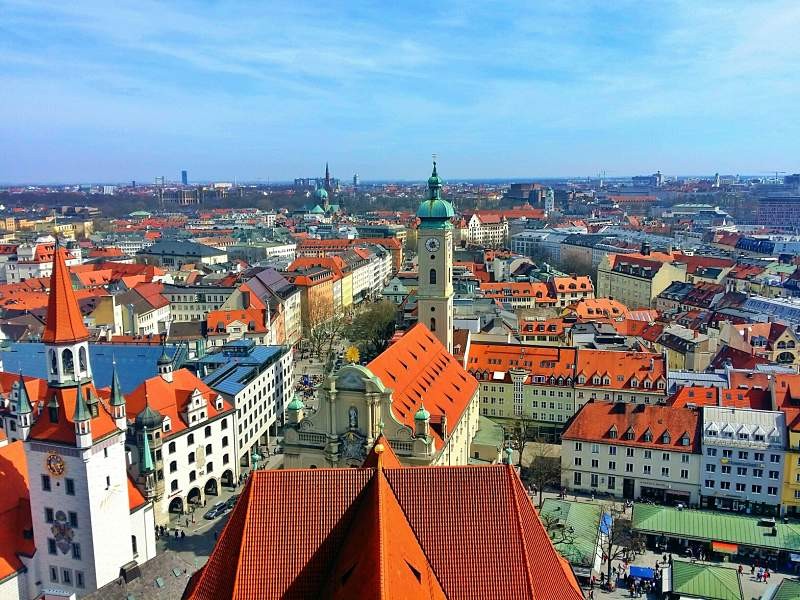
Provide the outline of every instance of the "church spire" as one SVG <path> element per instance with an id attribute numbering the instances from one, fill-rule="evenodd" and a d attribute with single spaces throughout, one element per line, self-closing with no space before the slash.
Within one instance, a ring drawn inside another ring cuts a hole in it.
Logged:
<path id="1" fill-rule="evenodd" d="M 42 340 L 45 344 L 69 344 L 88 340 L 89 334 L 83 322 L 80 309 L 73 290 L 69 270 L 66 264 L 66 249 L 59 246 L 54 251 L 52 274 L 50 280 L 50 288 L 45 327 Z"/>

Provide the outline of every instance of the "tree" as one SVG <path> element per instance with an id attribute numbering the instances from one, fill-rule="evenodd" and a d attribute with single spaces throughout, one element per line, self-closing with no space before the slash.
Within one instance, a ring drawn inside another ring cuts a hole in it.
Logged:
<path id="1" fill-rule="evenodd" d="M 517 466 L 522 467 L 522 461 L 525 448 L 530 439 L 529 434 L 531 427 L 535 422 L 524 414 L 517 417 L 511 429 L 507 432 L 512 448 L 518 452 L 518 462 Z"/>
<path id="2" fill-rule="evenodd" d="M 358 346 L 361 356 L 366 359 L 373 358 L 381 353 L 388 347 L 396 328 L 397 307 L 390 301 L 384 300 L 370 306 L 354 318 L 352 323 L 347 329 L 347 338 Z"/>
<path id="3" fill-rule="evenodd" d="M 309 344 L 309 352 L 318 357 L 323 361 L 326 370 L 331 370 L 333 366 L 334 350 L 342 338 L 346 327 L 346 316 L 340 311 L 334 312 L 332 300 L 319 296 L 315 296 L 309 300 L 307 311 L 306 333 Z"/>
<path id="4" fill-rule="evenodd" d="M 538 493 L 538 509 L 542 507 L 544 501 L 543 492 L 545 487 L 560 483 L 561 470 L 558 446 L 537 439 L 529 444 L 530 463 L 525 470 L 525 480 L 534 485 Z"/>
<path id="5" fill-rule="evenodd" d="M 554 546 L 563 545 L 568 545 L 574 543 L 575 539 L 575 535 L 574 528 L 566 526 L 558 513 L 553 511 L 545 512 L 540 511 L 539 516 Z"/>
<path id="6" fill-rule="evenodd" d="M 607 562 L 607 581 L 611 583 L 612 564 L 614 560 L 630 560 L 635 549 L 641 546 L 640 536 L 633 532 L 631 519 L 626 516 L 624 509 L 620 510 L 614 503 L 602 503 L 601 508 L 601 536 L 605 536 L 602 542 L 604 557 Z"/>

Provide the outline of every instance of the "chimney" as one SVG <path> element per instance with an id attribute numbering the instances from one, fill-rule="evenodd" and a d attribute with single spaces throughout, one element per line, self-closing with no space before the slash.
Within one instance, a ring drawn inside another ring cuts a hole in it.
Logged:
<path id="1" fill-rule="evenodd" d="M 646 242 L 642 242 L 641 247 L 641 254 L 646 256 L 650 254 L 651 248 L 649 243 L 645 241 Z"/>

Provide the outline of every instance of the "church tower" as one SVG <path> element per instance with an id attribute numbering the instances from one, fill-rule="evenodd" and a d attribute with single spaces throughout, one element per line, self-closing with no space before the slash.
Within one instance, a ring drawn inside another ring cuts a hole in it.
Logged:
<path id="1" fill-rule="evenodd" d="M 418 232 L 418 261 L 419 275 L 418 298 L 418 321 L 426 325 L 451 354 L 453 349 L 453 291 L 452 276 L 453 254 L 453 233 L 451 220 L 454 215 L 453 206 L 441 197 L 442 179 L 438 176 L 436 162 L 434 161 L 432 174 L 428 181 L 428 199 L 424 200 L 417 211 L 417 216 L 420 220 Z"/>
<path id="2" fill-rule="evenodd" d="M 88 335 L 72 286 L 66 260 L 68 251 L 58 246 L 54 254 L 46 321 L 43 337 L 47 367 L 47 385 L 44 408 L 32 422 L 26 436 L 25 447 L 30 483 L 30 503 L 36 553 L 36 578 L 43 588 L 65 595 L 82 595 L 116 579 L 122 567 L 134 559 L 125 453 L 124 406 L 110 406 L 99 398 L 94 387 L 88 352 Z M 30 403 L 26 393 L 20 401 L 20 420 L 28 411 Z"/>

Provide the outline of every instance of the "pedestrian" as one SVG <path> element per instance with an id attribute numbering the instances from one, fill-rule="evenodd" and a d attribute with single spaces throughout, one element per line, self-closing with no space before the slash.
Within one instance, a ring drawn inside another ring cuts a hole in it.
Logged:
<path id="1" fill-rule="evenodd" d="M 593 503 L 595 499 L 595 495 L 593 490 L 591 493 L 591 500 Z"/>
<path id="2" fill-rule="evenodd" d="M 751 567 L 751 576 L 753 576 L 755 572 L 755 564 L 752 564 Z"/>
<path id="3" fill-rule="evenodd" d="M 176 527 L 175 532 L 175 538 L 176 540 L 179 539 L 179 531 Z"/>
<path id="4" fill-rule="evenodd" d="M 740 576 L 742 575 L 744 570 L 742 565 L 740 564 L 738 568 L 738 572 Z"/>
<path id="5" fill-rule="evenodd" d="M 187 536 L 186 535 L 184 530 L 181 530 L 181 539 L 183 539 Z"/>
<path id="6" fill-rule="evenodd" d="M 591 589 L 589 595 L 588 600 L 594 600 L 594 591 L 592 590 Z"/>

